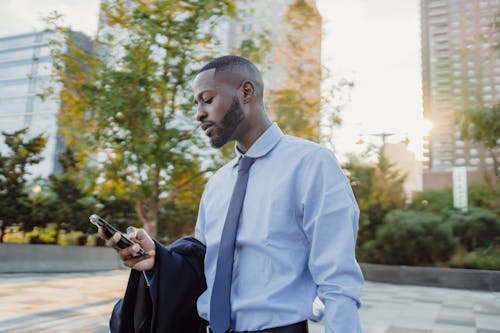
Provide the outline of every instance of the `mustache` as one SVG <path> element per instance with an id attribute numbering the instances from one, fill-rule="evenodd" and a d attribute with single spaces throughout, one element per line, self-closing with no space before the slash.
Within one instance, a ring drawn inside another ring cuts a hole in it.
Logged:
<path id="1" fill-rule="evenodd" d="M 199 129 L 204 125 L 215 125 L 215 123 L 211 121 L 201 121 L 203 122 L 199 122 L 191 132 L 192 133 L 196 132 Z"/>

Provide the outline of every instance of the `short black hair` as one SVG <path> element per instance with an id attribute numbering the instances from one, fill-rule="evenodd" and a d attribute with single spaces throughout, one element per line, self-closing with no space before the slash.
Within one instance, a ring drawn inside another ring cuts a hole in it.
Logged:
<path id="1" fill-rule="evenodd" d="M 227 70 L 230 71 L 235 67 L 243 67 L 250 71 L 255 71 L 259 72 L 256 66 L 249 60 L 243 57 L 239 56 L 230 55 L 226 55 L 214 59 L 202 67 L 198 72 L 198 74 L 204 71 L 215 68 L 215 73 L 225 71 Z"/>

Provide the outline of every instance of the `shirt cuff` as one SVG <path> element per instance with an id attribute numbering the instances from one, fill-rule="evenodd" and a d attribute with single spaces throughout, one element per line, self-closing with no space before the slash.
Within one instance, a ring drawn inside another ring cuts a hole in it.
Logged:
<path id="1" fill-rule="evenodd" d="M 338 294 L 332 299 L 325 300 L 325 333 L 362 333 L 358 311 L 358 305 L 356 301 L 349 297 Z"/>
<path id="2" fill-rule="evenodd" d="M 148 271 L 143 271 L 143 275 L 145 279 L 147 286 L 149 287 L 151 286 L 151 282 L 153 279 L 154 273 L 154 269 L 152 269 Z"/>

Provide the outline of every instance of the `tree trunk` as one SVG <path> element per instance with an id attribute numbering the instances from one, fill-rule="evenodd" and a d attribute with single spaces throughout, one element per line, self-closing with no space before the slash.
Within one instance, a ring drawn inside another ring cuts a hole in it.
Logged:
<path id="1" fill-rule="evenodd" d="M 160 208 L 159 201 L 153 200 L 154 204 L 152 205 L 145 203 L 140 200 L 136 200 L 135 206 L 135 210 L 137 214 L 143 225 L 144 230 L 153 238 L 157 238 L 157 219 L 158 213 Z"/>
<path id="2" fill-rule="evenodd" d="M 157 237 L 157 227 L 158 227 L 157 223 L 157 219 L 155 218 L 156 219 L 146 221 L 144 222 L 143 223 L 144 228 L 149 235 L 153 238 L 156 239 Z"/>
<path id="3" fill-rule="evenodd" d="M 4 221 L 0 220 L 1 233 L 0 234 L 0 243 L 3 243 L 3 239 L 5 234 L 6 227 L 6 223 Z"/>

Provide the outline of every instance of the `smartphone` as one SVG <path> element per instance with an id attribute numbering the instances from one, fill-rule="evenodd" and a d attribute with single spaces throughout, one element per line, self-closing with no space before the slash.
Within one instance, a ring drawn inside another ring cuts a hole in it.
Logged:
<path id="1" fill-rule="evenodd" d="M 121 249 L 126 248 L 131 246 L 135 243 L 129 239 L 126 235 L 122 233 L 109 223 L 99 216 L 94 214 L 89 217 L 90 222 L 95 225 L 103 227 L 107 237 L 110 238 L 116 233 L 120 233 L 121 238 L 116 245 Z M 141 248 L 138 253 L 138 256 L 144 256 L 145 254 L 144 250 Z"/>

